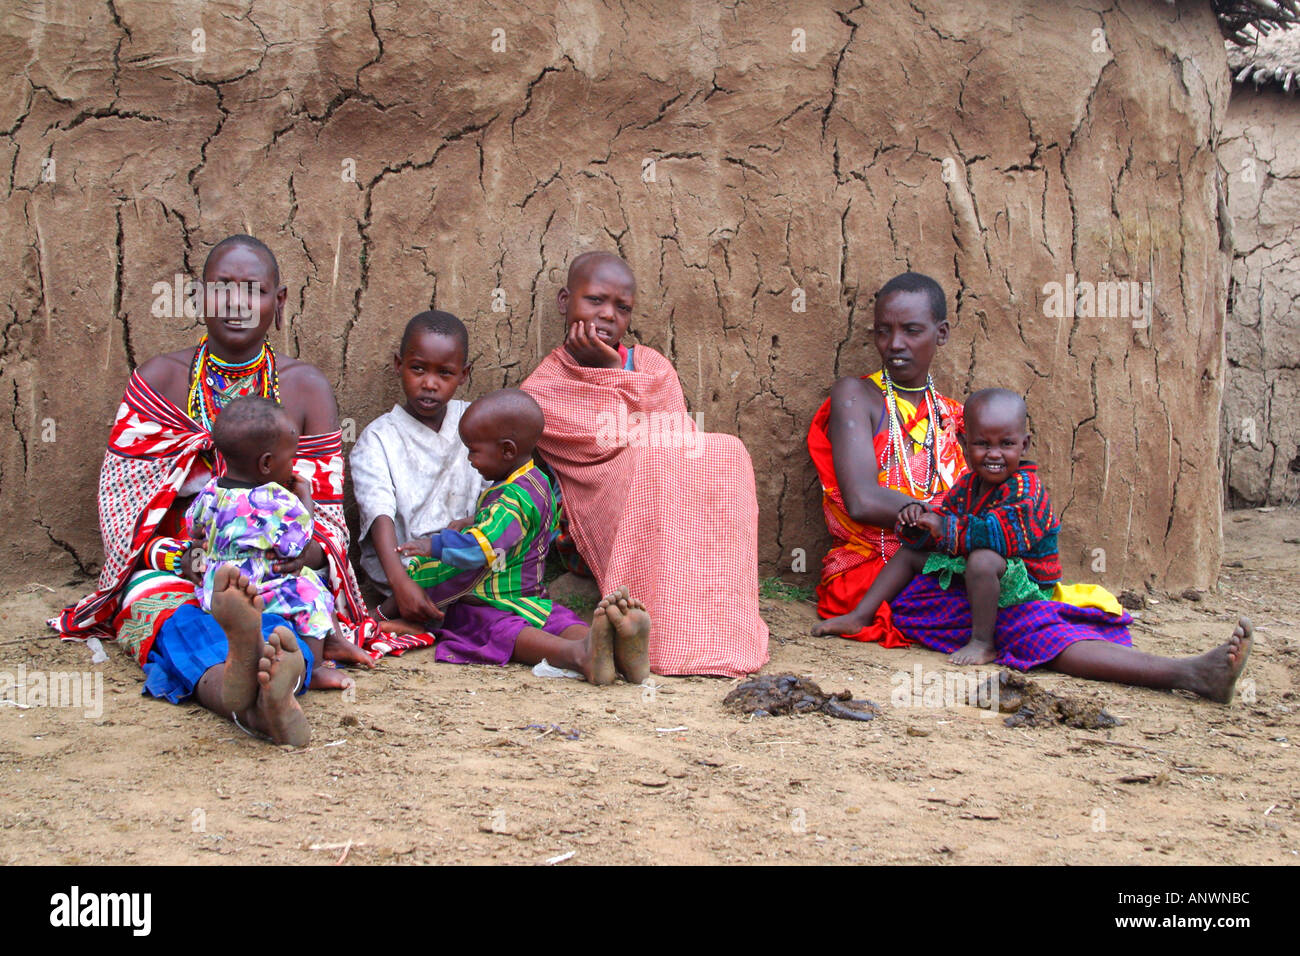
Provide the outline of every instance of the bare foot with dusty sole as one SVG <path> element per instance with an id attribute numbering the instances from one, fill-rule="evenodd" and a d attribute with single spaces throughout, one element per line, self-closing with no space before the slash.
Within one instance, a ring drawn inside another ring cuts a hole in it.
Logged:
<path id="1" fill-rule="evenodd" d="M 642 602 L 629 594 L 625 586 L 615 592 L 620 598 L 610 604 L 606 612 L 613 628 L 613 652 L 615 666 L 629 683 L 640 684 L 649 678 L 648 641 L 651 625 L 649 614 Z"/>
<path id="2" fill-rule="evenodd" d="M 258 671 L 264 643 L 261 629 L 263 602 L 254 584 L 233 565 L 224 563 L 215 571 L 211 604 L 211 614 L 227 635 L 228 649 L 222 680 L 222 705 L 228 713 L 241 712 L 253 706 L 259 692 Z"/>
<path id="3" fill-rule="evenodd" d="M 257 678 L 260 688 L 255 709 L 261 729 L 276 743 L 302 747 L 310 741 L 310 727 L 295 695 L 302 684 L 305 674 L 305 661 L 294 636 L 286 627 L 276 627 L 270 635 L 260 662 Z"/>
<path id="4" fill-rule="evenodd" d="M 1227 642 L 1201 656 L 1199 663 L 1204 682 L 1203 687 L 1196 689 L 1204 696 L 1219 703 L 1228 704 L 1233 699 L 1238 681 L 1244 669 L 1253 646 L 1253 626 L 1247 618 L 1241 617 Z"/>
<path id="5" fill-rule="evenodd" d="M 588 666 L 584 675 L 591 684 L 602 686 L 612 684 L 615 680 L 617 675 L 614 662 L 614 627 L 609 612 L 611 604 L 617 607 L 617 602 L 621 597 L 625 597 L 625 591 L 616 590 L 602 599 L 595 609 L 588 639 L 589 643 Z"/>

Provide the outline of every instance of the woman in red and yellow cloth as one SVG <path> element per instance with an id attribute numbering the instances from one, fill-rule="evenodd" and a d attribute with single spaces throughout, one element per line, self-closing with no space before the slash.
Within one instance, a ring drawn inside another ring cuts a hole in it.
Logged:
<path id="1" fill-rule="evenodd" d="M 932 278 L 915 273 L 905 273 L 889 281 L 876 296 L 873 333 L 883 370 L 870 376 L 840 378 L 816 414 L 808 434 L 809 450 L 823 485 L 823 510 L 834 545 L 824 559 L 818 594 L 818 613 L 825 619 L 853 611 L 878 573 L 901 546 L 893 531 L 899 510 L 914 501 L 937 503 L 967 468 L 958 439 L 962 422 L 962 404 L 938 393 L 928 371 L 938 348 L 946 342 L 949 333 L 944 292 Z M 847 638 L 863 641 L 881 641 L 887 648 L 908 644 L 891 625 L 888 605 L 883 605 L 873 624 Z"/>

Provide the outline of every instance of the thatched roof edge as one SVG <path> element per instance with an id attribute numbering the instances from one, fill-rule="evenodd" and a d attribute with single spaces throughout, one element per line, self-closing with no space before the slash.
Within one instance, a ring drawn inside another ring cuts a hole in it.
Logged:
<path id="1" fill-rule="evenodd" d="M 1300 22 L 1300 0 L 1212 0 L 1212 5 L 1224 37 L 1244 45 L 1251 45 L 1254 34 L 1268 34 L 1271 30 L 1286 27 Z"/>
<path id="2" fill-rule="evenodd" d="M 1300 93 L 1300 28 L 1295 27 L 1287 29 L 1274 29 L 1268 35 L 1257 34 L 1249 44 L 1238 44 L 1230 41 L 1226 44 L 1228 63 L 1235 81 L 1240 84 L 1252 83 L 1256 86 L 1279 85 L 1286 93 Z"/>

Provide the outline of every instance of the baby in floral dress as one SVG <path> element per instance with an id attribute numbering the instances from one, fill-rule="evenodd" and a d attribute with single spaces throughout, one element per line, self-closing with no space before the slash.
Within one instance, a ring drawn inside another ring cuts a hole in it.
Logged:
<path id="1" fill-rule="evenodd" d="M 299 435 L 295 426 L 279 404 L 263 398 L 235 399 L 223 409 L 212 428 L 213 440 L 225 463 L 225 474 L 214 478 L 194 497 L 186 516 L 191 538 L 205 551 L 206 567 L 197 595 L 201 608 L 210 612 L 214 578 L 220 564 L 233 564 L 255 584 L 264 603 L 264 612 L 283 616 L 309 645 L 317 662 L 323 662 L 322 642 L 338 629 L 331 589 L 313 568 L 304 566 L 292 573 L 276 573 L 275 564 L 297 559 L 312 540 L 314 508 L 309 482 L 293 473 Z M 318 663 L 312 677 L 316 679 L 323 664 Z"/>

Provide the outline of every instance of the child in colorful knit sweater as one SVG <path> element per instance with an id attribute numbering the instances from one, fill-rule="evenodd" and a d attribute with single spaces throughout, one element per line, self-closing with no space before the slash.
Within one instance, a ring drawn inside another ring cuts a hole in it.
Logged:
<path id="1" fill-rule="evenodd" d="M 905 546 L 886 566 L 852 613 L 824 621 L 814 628 L 814 634 L 852 634 L 874 619 L 881 604 L 896 597 L 919 573 L 935 574 L 946 589 L 955 574 L 962 577 L 971 608 L 972 624 L 970 641 L 950 656 L 955 664 L 983 664 L 995 660 L 994 637 L 998 608 L 1050 598 L 1062 574 L 1057 547 L 1059 525 L 1033 462 L 1020 460 L 1030 444 L 1025 403 L 1020 396 L 1006 389 L 987 389 L 975 393 L 966 401 L 964 449 L 969 468 L 934 510 L 917 501 L 899 510 L 896 531 Z"/>

